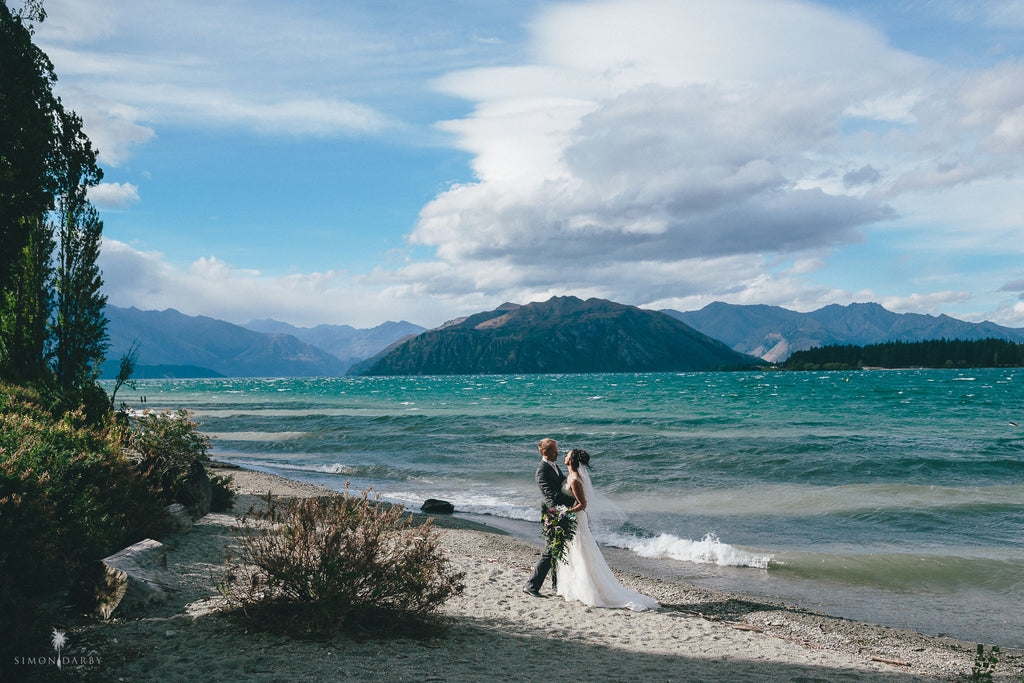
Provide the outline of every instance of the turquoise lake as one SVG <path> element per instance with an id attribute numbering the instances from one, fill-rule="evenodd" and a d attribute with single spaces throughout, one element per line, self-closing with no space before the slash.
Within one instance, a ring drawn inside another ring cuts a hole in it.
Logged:
<path id="1" fill-rule="evenodd" d="M 1024 646 L 1024 369 L 838 372 L 765 372 L 276 379 L 145 380 L 118 395 L 135 409 L 191 409 L 221 460 L 343 490 L 346 482 L 417 509 L 424 498 L 446 498 L 461 512 L 536 540 L 539 497 L 533 479 L 540 437 L 557 438 L 562 452 L 580 446 L 592 453 L 594 486 L 608 498 L 596 535 L 618 562 L 665 578 L 773 598 L 836 615 L 1008 647 Z"/>

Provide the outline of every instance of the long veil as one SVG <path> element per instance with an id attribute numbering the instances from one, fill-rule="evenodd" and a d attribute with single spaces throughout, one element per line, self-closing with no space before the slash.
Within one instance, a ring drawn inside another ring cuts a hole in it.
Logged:
<path id="1" fill-rule="evenodd" d="M 587 467 L 579 467 L 579 474 L 583 487 L 583 492 L 587 502 L 587 516 L 592 526 L 596 526 L 604 530 L 614 530 L 621 526 L 627 519 L 626 514 L 604 494 L 595 490 L 591 482 Z"/>

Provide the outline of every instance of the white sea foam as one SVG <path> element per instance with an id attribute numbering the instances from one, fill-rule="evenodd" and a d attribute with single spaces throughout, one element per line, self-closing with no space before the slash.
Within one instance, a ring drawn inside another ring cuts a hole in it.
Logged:
<path id="1" fill-rule="evenodd" d="M 654 558 L 670 558 L 675 560 L 723 566 L 749 567 L 767 569 L 771 559 L 771 555 L 751 553 L 721 542 L 715 534 L 708 534 L 699 541 L 684 539 L 668 534 L 662 534 L 654 538 L 642 538 L 620 534 L 600 535 L 598 540 L 607 545 L 629 549 L 643 557 Z"/>
<path id="2" fill-rule="evenodd" d="M 331 463 L 333 464 L 312 466 L 308 468 L 312 471 L 321 472 L 331 474 L 350 474 L 354 472 L 353 467 L 337 463 Z"/>
<path id="3" fill-rule="evenodd" d="M 217 439 L 223 441 L 235 441 L 258 442 L 280 441 L 303 438 L 308 434 L 308 432 L 294 431 L 272 432 L 242 431 L 237 432 L 206 432 L 206 435 L 212 439 Z"/>
<path id="4" fill-rule="evenodd" d="M 354 467 L 340 463 L 331 463 L 327 464 L 308 465 L 294 464 L 290 464 L 282 468 L 284 469 L 295 470 L 329 474 L 351 475 L 357 471 Z"/>
<path id="5" fill-rule="evenodd" d="M 282 417 L 286 418 L 321 417 L 369 416 L 374 417 L 388 414 L 390 412 L 382 409 L 376 410 L 357 408 L 326 408 L 318 407 L 297 409 L 287 408 L 242 408 L 220 409 L 201 409 L 194 412 L 195 418 L 227 418 L 247 416 L 256 416 L 264 418 L 273 418 Z"/>

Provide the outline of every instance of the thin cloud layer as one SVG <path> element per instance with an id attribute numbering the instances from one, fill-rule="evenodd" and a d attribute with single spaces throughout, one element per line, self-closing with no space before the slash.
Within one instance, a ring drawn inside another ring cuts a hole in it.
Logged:
<path id="1" fill-rule="evenodd" d="M 150 139 L 158 125 L 213 125 L 281 134 L 325 136 L 375 134 L 397 123 L 371 106 L 346 97 L 346 90 L 353 90 L 350 77 L 332 77 L 325 70 L 350 63 L 345 57 L 375 48 L 343 23 L 321 25 L 309 14 L 294 13 L 278 5 L 222 6 L 190 2 L 171 4 L 149 0 L 53 0 L 47 4 L 49 18 L 39 26 L 39 40 L 57 67 L 61 95 L 83 118 L 105 165 L 120 166 L 130 156 L 132 149 Z"/>
<path id="2" fill-rule="evenodd" d="M 452 292 L 467 289 L 467 277 L 440 263 L 411 264 L 398 270 L 376 269 L 365 275 L 337 271 L 273 276 L 255 270 L 236 268 L 215 257 L 202 257 L 182 269 L 169 264 L 160 252 L 144 252 L 117 240 L 104 239 L 100 262 L 111 305 L 147 310 L 173 308 L 189 315 L 208 315 L 239 324 L 266 317 L 308 326 L 324 323 L 372 327 L 384 321 L 381 311 L 391 320 L 402 319 L 432 327 L 452 318 L 495 308 L 494 292 L 470 291 L 456 296 Z M 854 292 L 812 285 L 800 278 L 820 266 L 813 259 L 783 271 L 746 257 L 696 259 L 680 264 L 653 262 L 640 263 L 636 290 L 614 290 L 574 274 L 572 269 L 560 273 L 559 284 L 552 286 L 542 267 L 525 276 L 514 274 L 525 282 L 518 290 L 498 285 L 514 275 L 508 269 L 492 273 L 496 288 L 510 301 L 525 303 L 568 293 L 584 298 L 649 297 L 648 309 L 695 310 L 717 299 L 707 295 L 708 288 L 738 304 L 784 304 L 798 310 L 812 310 L 834 303 L 846 304 L 858 301 L 878 301 L 893 311 L 919 311 L 966 299 L 969 292 L 945 292 L 906 298 L 883 296 L 870 288 Z M 611 264 L 595 269 L 592 274 L 612 282 L 619 266 Z M 1024 314 L 1024 303 L 1001 311 L 1007 319 Z"/>
<path id="3" fill-rule="evenodd" d="M 183 269 L 170 264 L 160 252 L 140 250 L 117 240 L 104 239 L 99 263 L 111 305 L 152 310 L 176 309 L 188 315 L 207 315 L 238 324 L 269 317 L 299 325 L 347 324 L 359 327 L 371 327 L 387 320 L 407 320 L 421 324 L 439 324 L 451 316 L 451 311 L 474 312 L 487 307 L 487 301 L 479 296 L 428 296 L 421 290 L 399 281 L 383 283 L 372 277 L 355 275 L 341 271 L 273 276 L 251 269 L 237 268 L 215 257 L 201 257 Z M 381 311 L 387 311 L 387 318 L 381 318 Z"/>

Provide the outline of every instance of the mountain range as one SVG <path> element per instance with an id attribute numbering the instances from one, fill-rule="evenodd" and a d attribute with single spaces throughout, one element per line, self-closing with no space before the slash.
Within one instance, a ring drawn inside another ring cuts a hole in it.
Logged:
<path id="1" fill-rule="evenodd" d="M 584 301 L 576 297 L 566 296 L 523 305 L 507 303 L 492 311 L 479 313 L 420 334 L 396 345 L 365 364 L 351 370 L 365 375 L 416 375 L 461 374 L 632 372 L 681 371 L 745 366 L 758 363 L 758 359 L 735 352 L 724 344 L 663 313 L 594 298 Z"/>
<path id="2" fill-rule="evenodd" d="M 316 376 L 369 373 L 551 372 L 611 371 L 640 368 L 683 369 L 748 364 L 759 359 L 781 363 L 795 351 L 833 344 L 866 345 L 891 341 L 997 338 L 1024 344 L 1024 328 L 1009 328 L 989 322 L 970 323 L 944 315 L 896 314 L 873 302 L 827 306 L 806 314 L 774 306 L 713 303 L 697 311 L 652 311 L 596 299 L 583 301 L 575 297 L 559 297 L 522 306 L 512 303 L 448 323 L 432 331 L 402 320 L 362 330 L 346 325 L 322 325 L 306 328 L 272 320 L 255 320 L 243 326 L 203 316 L 187 316 L 175 310 L 152 311 L 106 306 L 110 344 L 102 377 L 114 377 L 120 356 L 138 342 L 137 377 Z"/>
<path id="3" fill-rule="evenodd" d="M 970 323 L 944 315 L 936 316 L 912 313 L 897 314 L 876 303 L 856 303 L 845 306 L 833 304 L 808 313 L 801 313 L 780 307 L 763 305 L 737 305 L 715 302 L 697 311 L 683 312 L 667 309 L 663 311 L 740 352 L 756 356 L 770 362 L 781 362 L 797 351 L 827 345 L 867 345 L 893 341 L 911 342 L 941 339 L 979 340 L 989 338 L 1003 339 L 1017 343 L 1024 343 L 1024 329 L 1004 327 L 990 322 Z"/>
<path id="4" fill-rule="evenodd" d="M 100 376 L 109 378 L 116 376 L 120 358 L 134 343 L 138 345 L 136 378 L 159 377 L 213 377 L 217 376 L 258 377 L 341 376 L 355 360 L 372 355 L 407 334 L 425 329 L 408 323 L 389 323 L 367 330 L 357 330 L 348 326 L 321 326 L 309 329 L 278 323 L 280 331 L 258 331 L 205 316 L 188 316 L 176 310 L 150 311 L 107 305 L 106 310 L 110 347 Z M 344 356 L 340 357 L 285 330 L 295 331 L 300 335 L 317 335 Z M 255 327 L 273 327 L 274 321 L 259 321 Z"/>
<path id="5" fill-rule="evenodd" d="M 311 328 L 297 327 L 290 324 L 269 319 L 249 321 L 244 327 L 253 331 L 272 334 L 289 334 L 306 343 L 325 351 L 350 365 L 374 355 L 398 340 L 427 331 L 424 327 L 405 321 L 396 322 L 390 321 L 369 329 L 358 329 L 348 325 L 334 325 L 322 324 Z"/>

